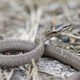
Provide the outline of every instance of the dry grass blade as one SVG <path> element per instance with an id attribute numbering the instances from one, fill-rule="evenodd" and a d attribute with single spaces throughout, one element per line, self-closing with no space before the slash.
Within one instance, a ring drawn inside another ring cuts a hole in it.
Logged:
<path id="1" fill-rule="evenodd" d="M 3 80 L 3 76 L 0 68 L 0 80 Z"/>
<path id="2" fill-rule="evenodd" d="M 30 25 L 27 25 L 27 20 L 26 23 L 26 31 L 28 35 L 27 38 L 28 39 L 32 41 L 31 39 L 32 35 L 31 37 L 32 33 L 30 32 L 35 32 L 31 29 L 35 27 L 33 27 L 34 25 L 33 26 L 36 16 L 36 14 L 33 2 L 30 0 L 28 1 L 26 1 L 26 3 L 30 11 L 30 18 L 31 16 L 30 21 Z"/>
<path id="3" fill-rule="evenodd" d="M 80 37 L 78 36 L 76 36 L 70 33 L 66 33 L 64 32 L 60 34 L 65 35 L 66 35 L 70 37 L 72 37 L 76 39 L 80 39 Z"/>
<path id="4" fill-rule="evenodd" d="M 31 80 L 31 66 L 30 67 L 29 65 L 28 70 L 27 72 L 26 70 L 27 78 L 26 80 Z"/>
<path id="5" fill-rule="evenodd" d="M 32 63 L 33 67 L 32 72 L 32 80 L 39 80 L 39 77 L 36 64 L 35 63 L 34 59 L 32 59 Z"/>
<path id="6" fill-rule="evenodd" d="M 9 75 L 8 77 L 7 75 L 7 80 L 10 80 L 12 76 L 14 69 L 12 69 Z"/>
<path id="7" fill-rule="evenodd" d="M 37 72 L 37 67 L 35 63 L 34 59 L 32 59 L 32 64 L 33 68 L 31 70 L 31 66 L 28 67 L 28 71 L 26 71 L 27 77 L 27 79 L 25 80 L 32 80 L 30 79 L 35 80 L 39 80 L 38 71 Z"/>
<path id="8" fill-rule="evenodd" d="M 42 9 L 41 5 L 38 9 L 37 7 L 37 11 L 35 10 L 33 2 L 31 0 L 27 2 L 26 0 L 26 2 L 30 10 L 31 15 L 30 22 L 30 26 L 27 26 L 27 23 L 26 26 L 26 32 L 29 32 L 28 34 L 28 38 L 27 39 L 32 41 L 33 42 L 34 42 L 37 32 L 40 20 L 42 13 Z M 30 31 L 28 31 L 28 30 L 29 30 Z"/>

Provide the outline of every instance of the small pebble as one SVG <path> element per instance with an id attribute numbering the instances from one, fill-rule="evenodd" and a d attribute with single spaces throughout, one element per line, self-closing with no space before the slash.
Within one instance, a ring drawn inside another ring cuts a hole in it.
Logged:
<path id="1" fill-rule="evenodd" d="M 62 36 L 62 42 L 65 42 L 66 43 L 70 41 L 69 37 L 68 36 L 64 36 L 63 38 Z"/>

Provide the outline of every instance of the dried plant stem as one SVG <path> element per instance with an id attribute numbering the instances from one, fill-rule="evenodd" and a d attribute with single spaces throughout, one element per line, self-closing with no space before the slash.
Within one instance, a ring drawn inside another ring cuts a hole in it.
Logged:
<path id="1" fill-rule="evenodd" d="M 8 77 L 7 76 L 7 80 L 11 80 L 11 79 L 14 69 L 12 69 Z"/>
<path id="2" fill-rule="evenodd" d="M 80 39 L 80 37 L 78 36 L 76 36 L 72 34 L 63 32 L 63 33 L 60 34 L 65 35 L 66 35 L 70 37 L 77 38 L 75 39 Z"/>
<path id="3" fill-rule="evenodd" d="M 37 10 L 35 20 L 34 19 L 33 23 L 31 27 L 32 27 L 31 36 L 29 37 L 32 37 L 32 41 L 34 41 L 36 36 L 39 24 L 42 13 L 42 7 L 39 7 Z"/>
<path id="4" fill-rule="evenodd" d="M 33 67 L 32 72 L 32 80 L 39 80 L 38 72 L 37 67 L 35 63 L 34 59 L 32 59 L 32 63 Z"/>
<path id="5" fill-rule="evenodd" d="M 3 80 L 3 76 L 0 68 L 0 80 Z"/>
<path id="6" fill-rule="evenodd" d="M 31 40 L 32 42 L 34 42 L 35 38 L 36 37 L 37 31 L 38 30 L 38 26 L 39 26 L 40 19 L 42 14 L 42 7 L 41 6 L 39 8 L 37 8 L 37 11 L 35 10 L 34 5 L 32 1 L 29 2 L 31 4 L 28 4 L 28 6 L 30 10 L 30 13 L 31 13 L 30 24 L 28 27 L 26 23 L 26 32 L 28 32 L 28 36 L 27 37 L 28 37 L 28 40 Z M 27 31 L 28 30 L 28 31 Z"/>
<path id="7" fill-rule="evenodd" d="M 28 71 L 26 71 L 27 76 L 27 80 L 31 80 L 31 75 L 32 77 L 31 72 L 31 66 L 29 66 L 28 69 Z"/>
<path id="8" fill-rule="evenodd" d="M 77 72 L 75 73 L 66 79 L 64 80 L 80 80 L 80 72 Z"/>

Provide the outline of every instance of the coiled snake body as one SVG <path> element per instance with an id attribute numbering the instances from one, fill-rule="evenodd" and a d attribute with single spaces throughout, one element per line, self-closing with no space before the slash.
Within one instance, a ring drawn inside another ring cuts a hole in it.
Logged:
<path id="1" fill-rule="evenodd" d="M 4 40 L 0 41 L 0 52 L 4 52 L 10 50 L 21 50 L 30 51 L 23 54 L 13 55 L 0 55 L 0 66 L 10 67 L 14 67 L 22 65 L 28 63 L 30 63 L 32 58 L 33 58 L 37 61 L 42 55 L 44 51 L 44 46 L 42 41 L 38 44 L 36 48 L 35 49 L 35 45 L 31 45 L 34 43 L 29 43 L 25 41 L 17 40 Z"/>
<path id="2" fill-rule="evenodd" d="M 75 69 L 80 70 L 80 66 L 79 61 L 80 63 L 80 58 L 74 54 L 72 54 L 72 53 L 68 51 L 57 47 L 53 45 L 44 45 L 44 43 L 46 40 L 51 38 L 53 33 L 53 35 L 54 35 L 58 33 L 59 31 L 63 30 L 65 26 L 63 28 L 57 31 L 54 31 L 50 33 L 46 36 L 42 38 L 42 39 L 37 42 L 37 46 L 36 43 L 26 42 L 28 41 L 22 40 L 1 40 L 0 43 L 0 52 L 12 51 L 16 50 L 17 51 L 21 50 L 22 51 L 29 51 L 23 54 L 13 55 L 0 55 L 0 66 L 10 67 L 14 67 L 26 64 L 26 63 L 30 63 L 33 58 L 36 60 L 34 61 L 38 61 L 39 59 L 43 54 L 44 53 L 44 55 L 51 57 L 53 57 L 63 62 L 64 63 L 68 64 L 75 68 Z M 64 80 L 79 80 L 80 78 L 80 72 L 77 72 L 77 73 L 73 75 L 66 79 Z M 45 50 L 45 54 L 44 51 L 44 49 Z M 44 48 L 45 46 L 45 49 Z"/>
<path id="3" fill-rule="evenodd" d="M 66 27 L 68 26 L 65 26 L 56 31 L 54 31 L 50 33 L 45 36 L 40 38 L 40 39 L 37 40 L 37 44 L 35 47 L 36 42 L 35 44 L 22 40 L 1 40 L 0 43 L 0 52 L 4 52 L 9 51 L 16 50 L 20 51 L 19 50 L 29 51 L 25 53 L 24 54 L 12 55 L 0 55 L 0 66 L 10 67 L 14 67 L 26 64 L 26 63 L 30 63 L 32 58 L 34 58 L 36 62 L 40 57 L 41 57 L 44 52 L 44 43 L 47 39 L 51 39 L 49 38 L 53 36 L 56 34 L 61 31 Z"/>

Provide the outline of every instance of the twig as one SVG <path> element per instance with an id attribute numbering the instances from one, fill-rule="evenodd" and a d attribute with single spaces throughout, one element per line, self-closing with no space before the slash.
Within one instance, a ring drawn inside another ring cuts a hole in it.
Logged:
<path id="1" fill-rule="evenodd" d="M 31 70 L 31 66 L 29 66 L 28 69 L 28 71 L 26 71 L 27 76 L 27 80 L 31 80 L 31 75 L 32 77 Z"/>
<path id="2" fill-rule="evenodd" d="M 0 80 L 3 80 L 3 76 L 0 68 Z"/>
<path id="3" fill-rule="evenodd" d="M 70 37 L 77 38 L 75 39 L 80 39 L 80 37 L 78 36 L 76 36 L 72 34 L 63 32 L 64 33 L 60 33 L 60 34 L 69 36 Z"/>
<path id="4" fill-rule="evenodd" d="M 29 32 L 27 37 L 28 37 L 28 40 L 31 40 L 32 42 L 34 42 L 37 33 L 39 22 L 42 14 L 42 7 L 41 6 L 39 8 L 38 7 L 36 12 L 34 6 L 33 2 L 30 0 L 30 1 L 28 1 L 28 6 L 30 10 L 30 13 L 31 13 L 31 20 L 30 20 L 30 26 L 27 26 L 27 24 L 26 24 L 26 32 Z M 26 3 L 27 3 L 27 2 Z M 30 3 L 30 4 L 29 3 Z M 30 28 L 31 28 L 31 29 Z M 30 29 L 30 30 L 29 29 Z M 29 30 L 29 31 L 28 31 Z"/>
<path id="5" fill-rule="evenodd" d="M 39 78 L 38 74 L 37 67 L 35 63 L 34 59 L 32 59 L 32 63 L 33 67 L 32 72 L 32 80 L 39 80 Z"/>
<path id="6" fill-rule="evenodd" d="M 7 80 L 10 80 L 12 76 L 14 69 L 12 69 L 8 77 L 7 76 Z"/>

